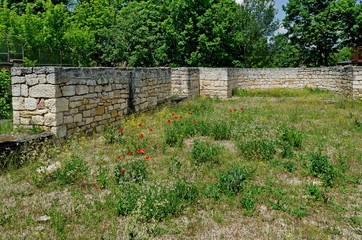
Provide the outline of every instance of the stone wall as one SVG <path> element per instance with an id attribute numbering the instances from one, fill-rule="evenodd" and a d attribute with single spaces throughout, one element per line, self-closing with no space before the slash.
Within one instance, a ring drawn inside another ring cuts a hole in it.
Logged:
<path id="1" fill-rule="evenodd" d="M 12 68 L 12 84 L 14 125 L 32 126 L 34 124 L 61 136 L 70 135 L 79 129 L 85 132 L 100 131 L 104 124 L 116 122 L 123 116 L 131 112 L 145 111 L 154 107 L 161 103 L 170 101 L 172 94 L 193 98 L 199 96 L 217 97 L 222 99 L 230 97 L 234 88 L 253 89 L 290 88 L 296 89 L 306 87 L 325 89 L 357 98 L 362 98 L 362 67 L 345 67 L 295 68 L 257 69 L 225 68 L 87 68 L 64 68 L 48 67 L 26 68 Z"/>
<path id="2" fill-rule="evenodd" d="M 62 136 L 70 135 L 78 129 L 85 132 L 100 131 L 104 124 L 115 122 L 128 113 L 144 111 L 153 107 L 160 103 L 169 101 L 171 93 L 170 68 L 61 68 L 48 67 L 44 68 L 12 68 L 12 82 L 14 117 L 14 125 L 21 124 L 25 126 L 37 125 L 44 129 Z"/>
<path id="3" fill-rule="evenodd" d="M 231 97 L 231 92 L 227 91 L 229 90 L 228 77 L 228 68 L 200 68 L 200 95 L 202 96 L 213 97 L 217 97 L 223 99 L 228 98 L 226 97 Z"/>
<path id="4" fill-rule="evenodd" d="M 237 87 L 245 89 L 259 89 L 282 88 L 287 88 L 298 89 L 307 86 L 307 87 L 323 89 L 347 95 L 352 95 L 352 84 L 354 75 L 360 75 L 359 71 L 360 67 L 345 66 L 347 67 L 331 67 L 309 68 L 282 68 L 248 69 L 244 69 L 240 73 Z"/>
<path id="5" fill-rule="evenodd" d="M 185 67 L 181 68 L 172 68 L 171 74 L 172 90 L 173 95 L 176 95 L 182 97 L 194 98 L 200 95 L 200 72 L 199 68 L 190 68 Z"/>

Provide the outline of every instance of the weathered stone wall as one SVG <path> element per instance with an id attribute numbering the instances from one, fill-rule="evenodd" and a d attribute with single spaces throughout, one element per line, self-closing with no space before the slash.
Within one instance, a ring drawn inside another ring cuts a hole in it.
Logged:
<path id="1" fill-rule="evenodd" d="M 200 95 L 200 73 L 199 68 L 190 68 L 184 67 L 182 68 L 172 68 L 171 72 L 172 92 L 175 95 L 182 97 L 194 98 Z"/>
<path id="2" fill-rule="evenodd" d="M 323 89 L 347 95 L 352 95 L 352 80 L 358 67 L 347 66 L 345 67 L 331 67 L 309 68 L 276 68 L 254 69 L 244 69 L 240 73 L 240 77 L 238 81 L 238 87 L 245 89 L 259 89 L 282 88 L 289 88 L 296 89 L 306 87 Z"/>
<path id="3" fill-rule="evenodd" d="M 355 99 L 356 98 L 362 99 L 362 67 L 355 67 L 353 68 L 352 81 L 352 95 Z"/>
<path id="4" fill-rule="evenodd" d="M 89 68 L 57 68 L 53 67 L 23 68 L 12 68 L 12 84 L 14 125 L 30 126 L 34 124 L 61 136 L 68 136 L 79 129 L 85 132 L 99 131 L 104 124 L 115 122 L 128 113 L 146 111 L 161 103 L 168 102 L 173 94 L 193 98 L 199 96 L 226 98 L 232 96 L 232 90 L 236 88 L 251 89 L 292 88 L 296 89 L 306 87 L 325 89 L 357 98 L 362 98 L 362 67 L 345 67 L 299 68 L 253 69 L 227 68 Z"/>
<path id="5" fill-rule="evenodd" d="M 86 132 L 99 131 L 104 124 L 115 122 L 127 113 L 144 111 L 169 100 L 171 93 L 170 68 L 52 68 L 13 68 L 12 72 L 14 119 L 14 125 L 21 124 L 25 126 L 37 125 L 61 136 L 67 136 L 78 130 Z"/>
<path id="6" fill-rule="evenodd" d="M 215 97 L 223 99 L 224 99 L 228 97 L 231 97 L 231 93 L 229 93 L 228 76 L 228 68 L 200 68 L 200 96 Z"/>

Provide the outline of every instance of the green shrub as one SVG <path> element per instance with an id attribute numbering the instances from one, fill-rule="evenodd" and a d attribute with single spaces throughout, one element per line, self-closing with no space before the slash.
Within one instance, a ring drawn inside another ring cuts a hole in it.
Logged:
<path id="1" fill-rule="evenodd" d="M 308 164 L 309 169 L 310 173 L 314 176 L 319 177 L 323 180 L 324 184 L 328 186 L 332 186 L 333 184 L 333 180 L 335 176 L 335 169 L 333 165 L 329 162 L 329 160 L 328 156 L 322 156 L 320 152 L 316 153 L 313 153 Z"/>
<path id="2" fill-rule="evenodd" d="M 11 76 L 8 70 L 4 69 L 3 68 L 0 72 L 0 119 L 10 119 L 12 116 L 12 105 L 11 86 Z"/>
<path id="3" fill-rule="evenodd" d="M 151 186 L 145 185 L 125 185 L 119 197 L 118 207 L 117 208 L 120 215 L 138 214 L 137 216 L 139 220 L 145 220 L 147 221 L 153 219 L 158 221 L 170 216 L 178 214 L 187 206 L 193 203 L 197 200 L 199 194 L 197 189 L 194 184 L 182 181 L 177 183 L 170 189 L 156 184 Z"/>
<path id="4" fill-rule="evenodd" d="M 244 214 L 249 215 L 250 215 L 254 212 L 255 208 L 255 201 L 251 193 L 245 193 L 240 200 L 241 205 L 244 211 Z"/>
<path id="5" fill-rule="evenodd" d="M 124 141 L 124 137 L 123 139 L 124 133 L 119 130 L 123 128 L 121 126 L 117 126 L 115 127 L 109 124 L 105 124 L 103 127 L 102 131 L 102 135 L 105 140 L 105 143 L 108 144 L 123 143 Z"/>
<path id="6" fill-rule="evenodd" d="M 216 163 L 220 162 L 221 158 L 221 152 L 222 148 L 218 146 L 215 146 L 213 142 L 208 141 L 204 141 L 194 140 L 193 147 L 191 151 L 191 155 L 196 164 L 207 163 Z"/>
<path id="7" fill-rule="evenodd" d="M 75 154 L 71 154 L 69 161 L 68 159 L 63 166 L 55 171 L 55 179 L 61 183 L 64 184 L 72 184 L 77 183 L 88 174 L 87 173 L 88 168 L 85 161 L 81 158 Z"/>
<path id="8" fill-rule="evenodd" d="M 244 182 L 251 177 L 254 172 L 255 171 L 248 168 L 234 167 L 230 167 L 228 171 L 227 172 L 220 175 L 219 174 L 217 186 L 221 193 L 232 194 L 237 194 L 241 191 L 244 186 Z"/>
<path id="9" fill-rule="evenodd" d="M 296 148 L 301 149 L 303 140 L 303 136 L 301 132 L 297 131 L 297 128 L 292 128 L 284 127 L 281 129 L 280 144 L 283 151 L 282 156 L 287 158 L 293 156 L 293 152 L 294 148 Z"/>
<path id="10" fill-rule="evenodd" d="M 231 129 L 228 123 L 223 121 L 222 122 L 216 123 L 213 124 L 211 128 L 211 133 L 214 139 L 217 140 L 229 140 L 231 137 Z"/>
<path id="11" fill-rule="evenodd" d="M 182 166 L 182 163 L 180 162 L 178 157 L 176 157 L 172 156 L 169 161 L 169 166 L 168 171 L 170 175 L 172 175 L 179 172 Z"/>
<path id="12" fill-rule="evenodd" d="M 147 179 L 148 174 L 147 171 L 147 161 L 142 159 L 140 159 L 128 163 L 126 164 L 120 164 L 116 167 L 115 174 L 115 178 L 117 183 L 128 182 L 132 182 L 139 183 Z"/>
<path id="13" fill-rule="evenodd" d="M 306 190 L 305 191 L 309 198 L 315 201 L 320 201 L 325 199 L 325 192 L 322 190 L 321 190 L 319 186 L 313 183 L 311 183 L 306 186 Z"/>
<path id="14" fill-rule="evenodd" d="M 274 141 L 263 139 L 259 139 L 261 140 L 256 140 L 245 142 L 239 142 L 238 146 L 240 151 L 242 155 L 253 160 L 260 160 L 267 161 L 273 158 L 273 157 L 276 152 L 276 145 Z"/>

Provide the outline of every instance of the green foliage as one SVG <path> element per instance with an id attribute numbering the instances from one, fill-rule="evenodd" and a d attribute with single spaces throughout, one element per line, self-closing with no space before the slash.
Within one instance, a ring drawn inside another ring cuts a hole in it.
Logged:
<path id="1" fill-rule="evenodd" d="M 178 157 L 176 157 L 172 156 L 169 161 L 169 166 L 168 171 L 170 175 L 172 175 L 179 172 L 182 166 L 182 163 L 180 162 Z"/>
<path id="2" fill-rule="evenodd" d="M 197 189 L 194 184 L 184 181 L 176 183 L 171 189 L 161 186 L 156 185 L 151 186 L 145 185 L 125 185 L 122 189 L 119 199 L 117 210 L 120 215 L 127 215 L 134 214 L 140 220 L 157 220 L 159 221 L 170 216 L 173 216 L 181 212 L 184 208 L 193 203 L 197 200 L 199 194 Z"/>
<path id="3" fill-rule="evenodd" d="M 274 141 L 265 139 L 258 139 L 256 140 L 250 140 L 246 142 L 242 141 L 239 142 L 238 145 L 240 151 L 243 156 L 252 160 L 266 161 L 271 160 L 276 152 L 276 144 Z"/>
<path id="4" fill-rule="evenodd" d="M 211 134 L 215 140 L 229 140 L 231 137 L 232 136 L 231 131 L 231 127 L 230 127 L 228 122 L 224 121 L 219 121 L 221 122 L 214 123 L 211 128 Z"/>
<path id="5" fill-rule="evenodd" d="M 11 86 L 11 76 L 8 70 L 4 69 L 1 69 L 0 74 L 0 119 L 8 119 L 12 117 L 12 105 Z"/>
<path id="6" fill-rule="evenodd" d="M 69 159 L 65 161 L 64 165 L 63 165 L 55 171 L 55 179 L 61 184 L 62 184 L 66 185 L 79 183 L 81 180 L 87 176 L 88 167 L 85 161 L 80 157 L 78 155 L 72 154 Z"/>
<path id="7" fill-rule="evenodd" d="M 299 62 L 308 66 L 335 65 L 334 55 L 338 50 L 347 45 L 353 45 L 361 43 L 360 31 L 358 35 L 357 33 L 361 26 L 359 20 L 360 13 L 359 8 L 361 4 L 357 5 L 356 1 L 352 0 L 339 1 L 333 0 L 323 1 L 311 0 L 292 0 L 283 8 L 286 13 L 284 21 L 284 26 L 287 30 L 287 36 L 289 37 L 291 44 L 297 48 L 299 52 Z"/>
<path id="8" fill-rule="evenodd" d="M 222 148 L 218 146 L 217 146 L 212 142 L 208 141 L 204 141 L 194 140 L 193 145 L 191 152 L 192 159 L 194 160 L 196 164 L 207 163 L 219 163 L 221 160 L 221 154 Z"/>
<path id="9" fill-rule="evenodd" d="M 320 189 L 319 185 L 312 183 L 311 183 L 306 186 L 306 190 L 305 191 L 307 195 L 308 193 L 308 198 L 313 200 L 316 201 L 324 201 L 326 197 L 326 193 L 321 189 Z"/>
<path id="10" fill-rule="evenodd" d="M 286 127 L 282 127 L 280 131 L 281 131 L 280 141 L 280 145 L 283 151 L 281 155 L 285 158 L 291 157 L 293 156 L 293 152 L 294 148 L 301 149 L 303 140 L 303 136 L 301 132 L 299 132 L 296 128 L 292 127 L 293 128 Z"/>
<path id="11" fill-rule="evenodd" d="M 249 215 L 250 215 L 254 212 L 255 208 L 255 201 L 251 193 L 246 193 L 248 194 L 243 195 L 241 199 L 240 200 L 241 205 L 244 211 L 244 214 Z"/>
<path id="12" fill-rule="evenodd" d="M 245 181 L 247 181 L 254 173 L 256 171 L 249 168 L 234 167 L 230 167 L 227 172 L 223 173 L 222 173 L 218 176 L 217 189 L 222 193 L 234 195 L 239 193 L 245 185 Z"/>
<path id="13" fill-rule="evenodd" d="M 329 161 L 329 160 L 328 156 L 322 156 L 320 152 L 316 153 L 312 153 L 312 154 L 308 163 L 309 170 L 312 175 L 321 178 L 326 186 L 331 186 L 333 185 L 333 181 L 335 177 L 336 171 L 335 173 L 335 168 Z"/>
<path id="14" fill-rule="evenodd" d="M 115 170 L 115 176 L 116 182 L 120 184 L 123 183 L 129 183 L 131 182 L 140 183 L 147 179 L 148 174 L 147 171 L 147 161 L 142 159 L 140 159 L 128 163 L 126 164 L 118 164 Z"/>

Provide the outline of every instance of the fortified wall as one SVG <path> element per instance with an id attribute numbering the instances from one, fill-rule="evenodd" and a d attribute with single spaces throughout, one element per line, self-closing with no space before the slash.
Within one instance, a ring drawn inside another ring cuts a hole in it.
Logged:
<path id="1" fill-rule="evenodd" d="M 362 98 L 362 67 L 345 67 L 295 68 L 255 69 L 233 68 L 70 68 L 52 67 L 12 68 L 13 119 L 14 125 L 21 125 L 28 126 L 37 125 L 62 137 L 70 135 L 78 129 L 85 132 L 101 131 L 102 125 L 114 123 L 128 113 L 145 111 L 165 102 L 170 102 L 172 95 L 183 96 L 191 98 L 202 96 L 217 97 L 223 99 L 230 97 L 234 88 L 252 89 L 289 88 L 295 89 L 308 87 L 328 90 L 356 98 Z"/>

